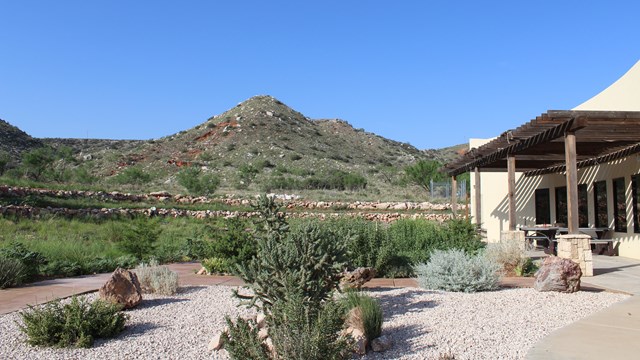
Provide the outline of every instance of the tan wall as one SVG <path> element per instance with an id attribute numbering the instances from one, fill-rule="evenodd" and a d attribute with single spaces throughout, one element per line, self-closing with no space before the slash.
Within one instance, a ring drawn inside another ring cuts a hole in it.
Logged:
<path id="1" fill-rule="evenodd" d="M 609 163 L 578 170 L 578 184 L 588 184 L 588 200 L 589 226 L 593 228 L 595 221 L 593 191 L 593 182 L 605 180 L 607 184 L 608 213 L 609 227 L 614 228 L 614 203 L 612 179 L 623 177 L 625 181 L 626 207 L 627 217 L 627 233 L 615 232 L 613 237 L 619 240 L 619 252 L 620 256 L 640 259 L 640 233 L 634 233 L 632 207 L 631 176 L 640 173 L 640 155 L 634 155 L 627 158 Z M 497 242 L 500 238 L 500 232 L 508 229 L 507 172 L 481 172 L 481 180 L 482 228 L 486 229 L 488 242 Z M 566 182 L 564 174 L 551 174 L 542 176 L 526 177 L 522 173 L 516 172 L 516 215 L 517 227 L 535 224 L 535 214 L 534 193 L 537 188 L 549 188 L 551 206 L 550 211 L 552 223 L 556 222 L 555 205 L 555 188 L 565 186 Z M 471 215 L 474 222 L 477 218 L 475 208 L 475 177 L 471 174 Z M 470 139 L 470 148 L 477 147 L 490 140 L 478 139 Z"/>

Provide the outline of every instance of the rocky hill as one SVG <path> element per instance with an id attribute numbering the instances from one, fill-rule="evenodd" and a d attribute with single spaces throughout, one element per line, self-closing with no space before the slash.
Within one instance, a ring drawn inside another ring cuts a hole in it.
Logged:
<path id="1" fill-rule="evenodd" d="M 15 161 L 19 158 L 21 153 L 36 147 L 42 146 L 42 141 L 33 138 L 23 131 L 5 121 L 0 119 L 0 153 L 8 153 L 11 159 Z"/>
<path id="2" fill-rule="evenodd" d="M 300 184 L 315 184 L 338 174 L 349 174 L 365 181 L 367 194 L 372 198 L 389 199 L 413 198 L 415 191 L 401 184 L 402 169 L 420 159 L 446 160 L 456 149 L 449 149 L 442 154 L 435 150 L 421 151 L 408 144 L 393 141 L 351 126 L 347 121 L 336 119 L 312 120 L 271 96 L 255 96 L 219 115 L 214 116 L 197 126 L 163 138 L 143 141 L 96 140 L 92 139 L 42 139 L 37 141 L 55 147 L 63 145 L 73 148 L 80 166 L 90 170 L 104 184 L 113 184 L 127 169 L 136 168 L 151 175 L 150 180 L 143 182 L 143 190 L 185 191 L 177 182 L 176 174 L 190 166 L 198 166 L 203 172 L 214 174 L 220 178 L 221 191 L 227 193 L 250 193 L 285 190 L 290 186 L 302 191 Z M 323 197 L 332 198 L 332 191 L 321 191 Z M 117 182 L 117 188 L 127 190 L 121 182 Z"/>

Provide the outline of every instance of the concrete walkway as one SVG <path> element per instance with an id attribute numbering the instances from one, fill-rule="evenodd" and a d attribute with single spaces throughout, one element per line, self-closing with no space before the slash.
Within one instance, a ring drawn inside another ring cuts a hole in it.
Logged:
<path id="1" fill-rule="evenodd" d="M 586 285 L 606 288 L 610 290 L 628 293 L 634 295 L 629 299 L 553 332 L 532 347 L 527 356 L 528 360 L 608 359 L 606 360 L 640 358 L 640 301 L 640 261 L 620 257 L 594 256 L 594 277 L 583 278 L 582 282 Z"/>

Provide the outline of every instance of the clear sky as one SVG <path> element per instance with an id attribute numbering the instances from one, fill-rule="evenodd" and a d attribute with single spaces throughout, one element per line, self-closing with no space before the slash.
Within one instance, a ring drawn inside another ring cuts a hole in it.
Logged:
<path id="1" fill-rule="evenodd" d="M 492 137 L 521 124 L 550 109 L 570 109 L 606 88 L 640 59 L 640 1 L 377 1 L 373 0 L 271 1 L 172 1 L 62 0 L 56 1 L 0 0 L 0 117 L 36 137 L 143 139 L 157 138 L 190 128 L 254 95 L 269 94 L 311 118 L 341 118 L 359 128 L 422 148 L 437 148 L 467 142 L 470 137 Z"/>

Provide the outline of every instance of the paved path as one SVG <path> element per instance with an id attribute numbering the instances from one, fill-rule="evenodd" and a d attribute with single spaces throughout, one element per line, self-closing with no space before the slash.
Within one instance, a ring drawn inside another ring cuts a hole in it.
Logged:
<path id="1" fill-rule="evenodd" d="M 109 279 L 110 273 L 104 274 L 90 275 L 70 278 L 56 279 L 37 282 L 20 287 L 0 290 L 0 314 L 5 314 L 25 308 L 29 305 L 41 304 L 56 299 L 98 290 Z M 168 264 L 169 269 L 178 272 L 180 285 L 217 285 L 238 286 L 243 284 L 241 279 L 231 276 L 203 276 L 194 274 L 201 267 L 199 263 Z M 374 279 L 366 285 L 372 287 L 398 287 L 417 286 L 414 279 Z"/>
<path id="2" fill-rule="evenodd" d="M 640 261 L 621 257 L 594 256 L 594 277 L 584 278 L 582 282 L 590 286 L 601 286 L 611 290 L 623 292 L 635 295 L 629 299 L 553 332 L 532 347 L 527 356 L 527 360 L 560 360 L 579 359 L 583 360 L 598 359 L 640 359 L 640 301 Z"/>

